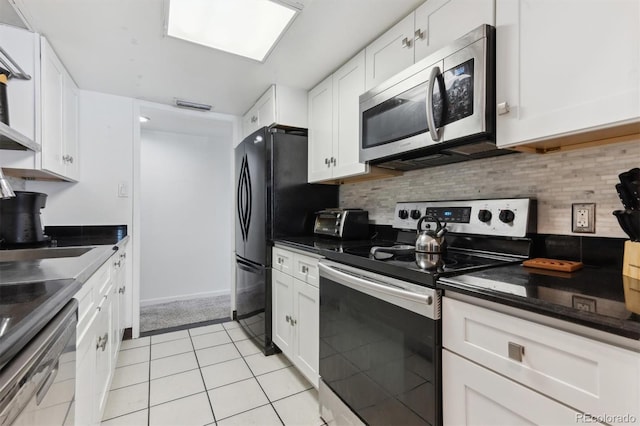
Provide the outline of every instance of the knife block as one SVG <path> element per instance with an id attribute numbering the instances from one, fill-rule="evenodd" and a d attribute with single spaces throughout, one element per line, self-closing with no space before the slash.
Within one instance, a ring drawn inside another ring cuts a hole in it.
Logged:
<path id="1" fill-rule="evenodd" d="M 625 241 L 622 275 L 623 273 L 623 280 L 625 303 L 627 309 L 640 315 L 640 242 Z"/>

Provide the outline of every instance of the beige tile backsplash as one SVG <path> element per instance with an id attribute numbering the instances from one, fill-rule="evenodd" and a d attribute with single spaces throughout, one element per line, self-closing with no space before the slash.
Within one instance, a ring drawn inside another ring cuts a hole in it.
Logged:
<path id="1" fill-rule="evenodd" d="M 553 234 L 618 237 L 625 237 L 611 211 L 623 208 L 615 190 L 619 173 L 640 166 L 640 139 L 634 141 L 598 147 L 540 155 L 523 153 L 466 162 L 407 172 L 402 176 L 381 180 L 341 185 L 340 190 L 340 206 L 368 209 L 371 220 L 377 224 L 392 224 L 395 204 L 400 201 L 530 197 L 538 199 L 538 232 Z M 571 229 L 571 203 L 590 202 L 596 203 L 596 234 L 572 234 Z"/>

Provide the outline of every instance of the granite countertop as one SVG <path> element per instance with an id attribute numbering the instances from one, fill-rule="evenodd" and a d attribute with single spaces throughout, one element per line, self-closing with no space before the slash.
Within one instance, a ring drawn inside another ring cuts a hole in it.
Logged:
<path id="1" fill-rule="evenodd" d="M 571 273 L 565 273 L 528 268 L 518 264 L 473 272 L 452 277 L 439 278 L 436 286 L 446 291 L 452 291 L 571 322 L 634 340 L 640 340 L 640 314 L 630 311 L 625 303 L 625 298 L 621 268 L 613 267 L 585 266 L 582 270 Z M 275 240 L 276 244 L 307 251 L 328 257 L 339 262 L 344 248 L 370 243 L 366 241 L 346 241 L 322 239 L 311 237 L 298 237 Z"/>
<path id="2" fill-rule="evenodd" d="M 55 258 L 26 261 L 18 261 L 0 262 L 0 319 L 2 323 L 0 330 L 0 369 L 14 356 L 72 299 L 75 294 L 96 270 L 106 262 L 115 252 L 126 244 L 130 237 L 124 236 L 114 243 L 88 246 L 89 250 L 80 256 Z"/>

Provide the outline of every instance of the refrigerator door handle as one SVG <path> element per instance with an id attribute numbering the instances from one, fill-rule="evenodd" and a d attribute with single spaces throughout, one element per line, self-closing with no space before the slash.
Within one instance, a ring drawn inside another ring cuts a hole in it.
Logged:
<path id="1" fill-rule="evenodd" d="M 251 217 L 252 194 L 251 179 L 247 157 L 246 154 L 242 161 L 241 169 L 238 187 L 238 213 L 243 241 L 247 241 Z"/>
<path id="2" fill-rule="evenodd" d="M 243 223 L 242 206 L 242 202 L 243 182 L 243 178 L 242 171 L 244 167 L 244 159 L 243 161 L 237 186 L 237 213 L 241 232 L 243 241 L 246 240 Z"/>

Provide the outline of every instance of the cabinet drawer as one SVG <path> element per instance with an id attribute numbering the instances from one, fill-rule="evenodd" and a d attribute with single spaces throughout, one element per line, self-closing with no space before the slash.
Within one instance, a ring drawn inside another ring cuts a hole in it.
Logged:
<path id="1" fill-rule="evenodd" d="M 293 276 L 304 282 L 312 285 L 318 288 L 319 282 L 318 259 L 311 257 L 295 253 L 293 259 L 294 267 L 293 272 Z"/>
<path id="2" fill-rule="evenodd" d="M 529 387 L 580 411 L 592 414 L 603 413 L 619 415 L 628 414 L 640 419 L 640 355 L 631 351 L 559 330 L 527 320 L 445 297 L 443 301 L 443 347 Z"/>
<path id="3" fill-rule="evenodd" d="M 293 253 L 274 247 L 273 250 L 273 256 L 272 265 L 273 269 L 279 270 L 289 275 L 292 275 Z"/>

